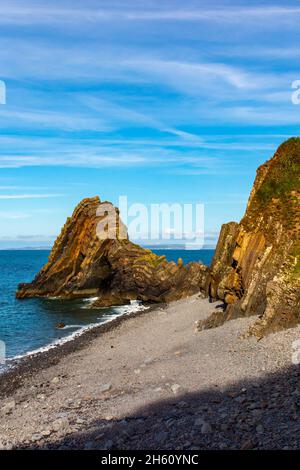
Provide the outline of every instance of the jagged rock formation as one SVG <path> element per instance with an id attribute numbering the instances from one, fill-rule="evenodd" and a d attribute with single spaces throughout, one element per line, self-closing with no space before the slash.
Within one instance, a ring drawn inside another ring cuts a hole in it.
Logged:
<path id="1" fill-rule="evenodd" d="M 210 274 L 207 279 L 206 290 L 212 297 L 224 300 L 226 307 L 225 312 L 214 312 L 208 320 L 199 323 L 198 329 L 209 328 L 218 325 L 229 319 L 244 315 L 258 314 L 259 318 L 248 333 L 260 337 L 269 332 L 292 326 L 300 321 L 300 138 L 291 138 L 279 147 L 273 158 L 259 168 L 250 197 L 245 215 L 239 224 L 232 222 L 223 226 L 220 235 Z"/>
<path id="2" fill-rule="evenodd" d="M 20 284 L 17 294 L 18 298 L 41 296 L 54 296 L 66 298 L 98 296 L 95 306 L 107 306 L 125 303 L 133 299 L 154 302 L 165 302 L 182 298 L 203 290 L 212 298 L 223 300 L 226 307 L 224 312 L 214 312 L 207 320 L 199 322 L 198 329 L 216 326 L 229 319 L 244 315 L 258 314 L 259 318 L 249 332 L 260 337 L 269 332 L 292 326 L 300 322 L 300 138 L 293 138 L 281 145 L 273 157 L 258 169 L 257 175 L 244 217 L 239 224 L 232 222 L 222 227 L 215 255 L 210 269 L 197 262 L 184 266 L 181 259 L 177 263 L 167 262 L 164 256 L 159 256 L 129 241 L 126 230 L 116 209 L 114 223 L 111 223 L 110 209 L 114 207 L 109 203 L 100 201 L 98 197 L 83 200 L 75 210 L 72 217 L 68 219 L 53 247 L 48 262 L 30 284 Z M 104 224 L 106 234 L 102 238 L 97 235 L 98 223 Z M 116 236 L 112 238 L 110 230 L 115 231 Z"/>
<path id="3" fill-rule="evenodd" d="M 93 305 L 98 307 L 123 304 L 135 299 L 151 302 L 165 302 L 188 296 L 198 292 L 204 288 L 208 268 L 199 263 L 191 263 L 184 267 L 181 259 L 178 264 L 174 262 L 167 262 L 164 256 L 160 256 L 129 241 L 126 228 L 121 222 L 118 210 L 107 202 L 100 202 L 99 197 L 83 200 L 76 208 L 71 218 L 68 219 L 54 245 L 47 264 L 43 267 L 31 284 L 20 284 L 17 294 L 17 298 L 44 296 L 54 296 L 63 298 L 98 297 Z M 100 223 L 103 228 L 101 238 L 96 234 Z"/>

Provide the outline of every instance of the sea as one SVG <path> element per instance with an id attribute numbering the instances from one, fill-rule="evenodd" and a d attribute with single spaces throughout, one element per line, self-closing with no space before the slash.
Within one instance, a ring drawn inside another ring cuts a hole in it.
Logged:
<path id="1" fill-rule="evenodd" d="M 0 370 L 4 369 L 4 354 L 7 361 L 36 352 L 48 349 L 60 343 L 71 340 L 75 336 L 96 325 L 107 322 L 121 315 L 127 315 L 135 311 L 145 308 L 136 301 L 126 306 L 96 309 L 90 307 L 92 299 L 69 300 L 51 299 L 27 299 L 19 300 L 15 298 L 15 293 L 20 282 L 30 282 L 47 260 L 50 252 L 49 250 L 0 250 Z M 178 258 L 182 258 L 185 264 L 191 261 L 202 261 L 206 266 L 210 264 L 215 250 L 198 250 L 162 249 L 153 251 L 160 255 L 165 255 L 168 260 L 177 262 Z M 60 322 L 65 324 L 65 328 L 56 328 Z"/>

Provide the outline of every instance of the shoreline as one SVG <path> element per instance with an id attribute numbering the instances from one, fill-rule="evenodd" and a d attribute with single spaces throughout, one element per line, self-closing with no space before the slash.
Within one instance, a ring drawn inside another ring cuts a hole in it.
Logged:
<path id="1" fill-rule="evenodd" d="M 122 314 L 104 323 L 92 324 L 62 338 L 55 343 L 50 343 L 40 348 L 36 351 L 29 352 L 8 360 L 9 364 L 7 370 L 0 371 L 0 398 L 5 398 L 21 386 L 23 382 L 33 374 L 41 370 L 46 369 L 56 364 L 63 358 L 87 346 L 94 340 L 106 332 L 112 331 L 119 326 L 125 321 L 155 310 L 167 308 L 168 304 L 161 303 L 152 305 L 144 305 L 146 308 Z"/>
<path id="2" fill-rule="evenodd" d="M 2 378 L 2 391 L 6 397 L 0 401 L 0 449 L 108 449 L 132 450 L 217 449 L 271 449 L 287 447 L 292 449 L 300 447 L 298 406 L 300 394 L 298 388 L 300 373 L 291 356 L 293 342 L 299 338 L 300 326 L 265 337 L 260 341 L 253 337 L 242 338 L 243 334 L 257 318 L 251 317 L 233 319 L 216 328 L 199 331 L 195 328 L 196 322 L 207 318 L 218 303 L 210 304 L 208 300 L 196 295 L 163 305 L 155 304 L 151 308 L 123 316 L 93 329 L 74 340 L 52 350 L 24 359 L 17 369 L 6 375 L 5 386 Z"/>

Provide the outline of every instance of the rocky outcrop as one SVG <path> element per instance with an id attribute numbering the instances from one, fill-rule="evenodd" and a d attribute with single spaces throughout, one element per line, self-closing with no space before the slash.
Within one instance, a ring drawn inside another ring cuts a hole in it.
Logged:
<path id="1" fill-rule="evenodd" d="M 225 321 L 240 316 L 259 315 L 258 319 L 248 333 L 260 337 L 267 333 L 295 325 L 300 319 L 300 138 L 293 138 L 281 145 L 273 157 L 258 169 L 245 215 L 240 223 L 231 222 L 222 227 L 214 258 L 210 269 L 199 263 L 190 263 L 185 266 L 180 258 L 177 263 L 167 261 L 164 256 L 160 256 L 129 241 L 126 228 L 120 219 L 118 211 L 109 202 L 100 202 L 98 197 L 83 200 L 66 223 L 52 250 L 48 262 L 30 284 L 20 284 L 17 294 L 18 298 L 41 296 L 54 296 L 64 298 L 87 297 L 98 297 L 93 306 L 107 306 L 126 303 L 133 299 L 149 302 L 165 302 L 178 299 L 202 291 L 212 298 L 224 300 L 225 311 L 214 312 L 207 320 L 199 322 L 198 329 L 208 328 L 221 324 Z M 99 223 L 102 228 L 101 237 L 98 230 Z"/>
<path id="2" fill-rule="evenodd" d="M 20 284 L 16 298 L 53 296 L 63 298 L 69 298 L 98 297 L 93 305 L 98 307 L 123 304 L 135 299 L 147 302 L 165 302 L 178 299 L 199 292 L 204 288 L 208 268 L 199 263 L 189 263 L 185 267 L 180 259 L 178 264 L 166 261 L 165 256 L 160 256 L 129 241 L 126 228 L 120 219 L 118 210 L 107 202 L 100 202 L 99 197 L 83 200 L 76 208 L 71 218 L 68 219 L 54 245 L 47 264 L 41 270 L 30 284 Z"/>
<path id="3" fill-rule="evenodd" d="M 292 326 L 300 321 L 300 138 L 292 138 L 279 147 L 273 158 L 259 168 L 249 200 L 245 215 L 239 224 L 232 222 L 223 226 L 206 285 L 207 294 L 214 298 L 223 300 L 226 307 L 225 312 L 214 312 L 208 320 L 199 323 L 198 329 L 208 328 L 218 325 L 231 318 L 258 314 L 259 318 L 248 333 L 260 337 L 269 332 Z"/>

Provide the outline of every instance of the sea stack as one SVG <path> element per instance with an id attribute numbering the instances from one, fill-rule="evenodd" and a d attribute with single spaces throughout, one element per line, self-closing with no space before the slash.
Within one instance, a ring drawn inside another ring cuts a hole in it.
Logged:
<path id="1" fill-rule="evenodd" d="M 66 299 L 73 298 L 98 297 L 92 306 L 97 307 L 127 304 L 131 300 L 140 300 L 146 302 L 166 302 L 179 299 L 199 292 L 204 291 L 208 268 L 202 264 L 193 262 L 185 266 L 167 261 L 165 256 L 158 256 L 150 250 L 141 247 L 129 241 L 126 228 L 120 219 L 118 210 L 110 202 L 100 202 L 99 196 L 81 201 L 74 211 L 72 217 L 68 218 L 52 249 L 48 262 L 40 271 L 32 282 L 28 284 L 20 284 L 16 296 L 20 299 L 28 297 L 42 297 L 53 296 Z M 116 227 L 114 238 L 101 239 L 97 234 L 97 229 L 99 222 L 103 222 L 105 216 L 108 227 Z M 107 212 L 116 218 L 115 223 L 108 224 Z"/>
<path id="2" fill-rule="evenodd" d="M 207 282 L 206 291 L 211 297 L 224 300 L 226 307 L 225 312 L 215 312 L 208 320 L 199 323 L 199 329 L 216 326 L 229 319 L 240 316 L 259 315 L 258 319 L 248 333 L 261 337 L 267 333 L 293 326 L 300 321 L 300 138 L 291 138 L 280 146 L 273 157 L 257 170 L 257 174 L 244 217 L 239 224 L 234 222 L 223 225 Z"/>

